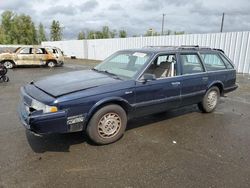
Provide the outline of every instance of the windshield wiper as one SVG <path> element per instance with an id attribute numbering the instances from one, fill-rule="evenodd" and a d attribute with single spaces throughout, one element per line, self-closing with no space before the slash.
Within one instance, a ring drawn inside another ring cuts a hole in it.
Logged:
<path id="1" fill-rule="evenodd" d="M 92 70 L 102 73 L 104 73 L 108 74 L 112 76 L 116 79 L 120 79 L 121 81 L 121 79 L 117 74 L 109 72 L 110 71 L 105 70 L 101 70 L 94 68 Z"/>

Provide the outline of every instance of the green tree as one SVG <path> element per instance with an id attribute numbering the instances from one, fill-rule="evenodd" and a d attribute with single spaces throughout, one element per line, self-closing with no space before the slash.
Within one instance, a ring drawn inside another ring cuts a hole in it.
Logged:
<path id="1" fill-rule="evenodd" d="M 119 33 L 119 37 L 122 38 L 126 38 L 127 36 L 127 34 L 125 30 L 120 30 Z"/>
<path id="2" fill-rule="evenodd" d="M 117 36 L 117 31 L 116 30 L 112 30 L 111 32 L 110 30 L 110 38 L 115 38 L 116 34 Z"/>
<path id="3" fill-rule="evenodd" d="M 11 35 L 11 31 L 13 23 L 13 17 L 16 15 L 11 11 L 4 11 L 1 16 L 1 21 L 2 19 L 1 26 L 3 34 L 2 37 L 4 38 L 2 39 L 4 44 L 12 44 L 13 37 Z"/>
<path id="4" fill-rule="evenodd" d="M 81 31 L 82 32 L 79 32 L 78 36 L 78 40 L 82 40 L 85 39 L 85 32 Z"/>
<path id="5" fill-rule="evenodd" d="M 42 41 L 47 41 L 47 40 L 44 27 L 42 23 L 40 23 L 38 27 L 38 41 L 39 45 Z"/>
<path id="6" fill-rule="evenodd" d="M 108 26 L 103 26 L 102 30 L 103 38 L 110 38 L 110 30 Z"/>
<path id="7" fill-rule="evenodd" d="M 52 41 L 58 41 L 62 40 L 63 30 L 64 29 L 60 26 L 60 22 L 58 21 L 53 20 L 50 28 L 50 37 Z"/>
<path id="8" fill-rule="evenodd" d="M 95 31 L 88 31 L 87 34 L 87 39 L 96 39 L 96 36 Z"/>
<path id="9" fill-rule="evenodd" d="M 182 35 L 186 33 L 183 31 L 176 31 L 175 30 L 174 35 Z"/>
<path id="10" fill-rule="evenodd" d="M 26 44 L 24 45 L 31 44 L 37 44 L 37 32 L 30 16 L 23 14 L 19 15 L 15 15 L 13 18 L 13 21 L 12 26 L 10 32 L 11 38 L 12 36 L 11 44 Z"/>
<path id="11" fill-rule="evenodd" d="M 4 42 L 4 37 L 5 39 L 4 32 L 1 25 L 0 26 L 0 44 L 3 44 Z"/>

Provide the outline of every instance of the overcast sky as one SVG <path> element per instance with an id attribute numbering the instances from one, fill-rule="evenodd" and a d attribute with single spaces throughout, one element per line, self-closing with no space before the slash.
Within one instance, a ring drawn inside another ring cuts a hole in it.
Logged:
<path id="1" fill-rule="evenodd" d="M 48 34 L 50 25 L 53 19 L 59 20 L 64 28 L 64 39 L 75 39 L 79 31 L 84 30 L 94 30 L 101 29 L 102 26 L 106 25 L 113 29 L 119 30 L 122 29 L 126 30 L 130 36 L 135 35 L 143 35 L 150 27 L 156 31 L 161 32 L 161 27 L 162 13 L 166 13 L 165 26 L 165 30 L 171 30 L 184 31 L 188 33 L 195 33 L 218 32 L 220 29 L 222 11 L 226 13 L 224 31 L 250 31 L 250 0 L 194 0 L 190 1 L 186 0 L 103 0 L 59 0 L 55 1 L 47 0 L 0 0 L 0 14 L 5 10 L 11 10 L 20 13 L 24 13 L 30 15 L 37 26 L 40 22 L 44 24 Z"/>

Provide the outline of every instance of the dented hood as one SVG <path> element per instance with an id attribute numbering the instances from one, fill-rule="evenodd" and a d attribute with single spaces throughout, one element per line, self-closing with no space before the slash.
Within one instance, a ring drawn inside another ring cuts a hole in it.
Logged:
<path id="1" fill-rule="evenodd" d="M 115 79 L 105 74 L 96 72 L 92 70 L 84 70 L 82 71 L 77 71 L 65 73 L 47 77 L 39 81 L 33 83 L 35 86 L 48 94 L 52 96 L 57 97 L 70 93 L 83 90 L 89 89 L 95 87 L 101 86 L 102 85 L 111 84 L 121 81 L 116 79 Z"/>

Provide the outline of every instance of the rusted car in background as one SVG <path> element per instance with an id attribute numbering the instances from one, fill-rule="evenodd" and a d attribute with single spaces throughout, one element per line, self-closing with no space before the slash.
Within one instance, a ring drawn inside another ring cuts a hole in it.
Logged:
<path id="1" fill-rule="evenodd" d="M 10 53 L 4 53 L 0 54 L 0 63 L 4 65 L 6 68 L 10 69 L 16 66 L 25 65 L 41 65 L 51 67 L 51 68 L 57 66 L 63 65 L 64 61 L 64 57 L 62 52 L 59 48 L 53 47 L 18 47 L 14 52 Z"/>

